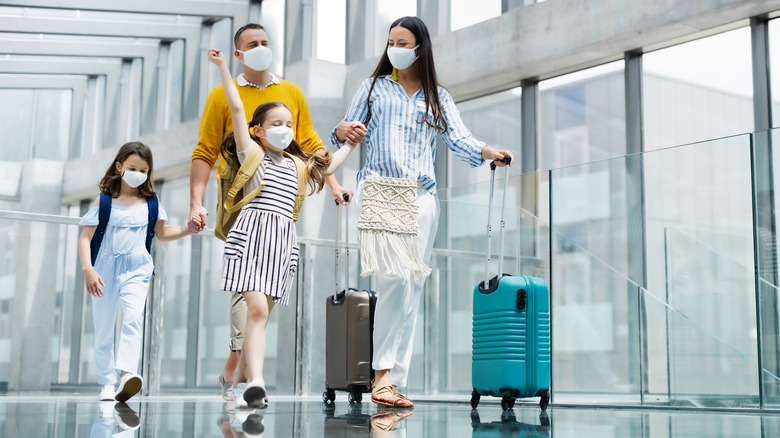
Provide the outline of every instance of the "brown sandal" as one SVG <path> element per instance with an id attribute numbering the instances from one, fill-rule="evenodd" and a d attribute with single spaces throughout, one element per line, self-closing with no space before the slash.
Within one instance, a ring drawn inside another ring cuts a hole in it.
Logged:
<path id="1" fill-rule="evenodd" d="M 413 402 L 409 399 L 402 395 L 395 389 L 394 385 L 388 385 L 375 390 L 372 390 L 371 401 L 382 406 L 395 407 L 401 407 L 406 408 L 414 406 Z"/>

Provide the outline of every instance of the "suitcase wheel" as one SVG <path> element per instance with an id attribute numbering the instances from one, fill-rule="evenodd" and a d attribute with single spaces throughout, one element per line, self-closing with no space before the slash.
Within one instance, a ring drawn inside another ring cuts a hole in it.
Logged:
<path id="1" fill-rule="evenodd" d="M 540 404 L 539 404 L 542 411 L 544 411 L 547 409 L 550 399 L 550 395 L 549 390 L 544 390 L 541 395 Z"/>
<path id="2" fill-rule="evenodd" d="M 334 390 L 328 388 L 324 391 L 322 396 L 323 400 L 324 403 L 329 404 L 334 402 L 335 400 L 336 395 Z"/>
<path id="3" fill-rule="evenodd" d="M 516 399 L 507 391 L 506 391 L 502 393 L 502 397 L 501 406 L 503 411 L 506 411 L 512 409 L 514 405 Z"/>
<path id="4" fill-rule="evenodd" d="M 360 392 L 350 392 L 348 395 L 348 400 L 350 404 L 360 403 L 362 400 L 362 393 Z"/>
<path id="5" fill-rule="evenodd" d="M 480 395 L 475 388 L 472 392 L 472 394 L 470 402 L 472 409 L 476 409 L 479 403 L 480 399 Z"/>

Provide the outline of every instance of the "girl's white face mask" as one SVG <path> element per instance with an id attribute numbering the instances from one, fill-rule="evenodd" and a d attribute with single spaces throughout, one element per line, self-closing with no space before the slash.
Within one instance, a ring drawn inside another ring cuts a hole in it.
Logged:
<path id="1" fill-rule="evenodd" d="M 262 46 L 258 46 L 247 51 L 236 50 L 244 55 L 242 62 L 251 69 L 257 71 L 264 71 L 269 68 L 273 60 L 273 56 L 271 51 L 268 47 Z"/>
<path id="2" fill-rule="evenodd" d="M 387 53 L 390 63 L 398 70 L 403 70 L 411 66 L 418 58 L 414 51 L 419 47 L 419 44 L 412 49 L 393 47 L 387 48 Z"/>
<path id="3" fill-rule="evenodd" d="M 130 187 L 135 188 L 139 186 L 145 182 L 147 178 L 147 175 L 141 172 L 126 170 L 122 174 L 122 178 Z"/>
<path id="4" fill-rule="evenodd" d="M 266 129 L 266 139 L 271 145 L 280 150 L 286 149 L 294 139 L 294 133 L 292 129 L 286 126 L 276 126 Z"/>

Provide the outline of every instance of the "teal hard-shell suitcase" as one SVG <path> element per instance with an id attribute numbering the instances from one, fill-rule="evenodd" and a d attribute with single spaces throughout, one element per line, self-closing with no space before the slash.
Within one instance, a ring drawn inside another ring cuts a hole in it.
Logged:
<path id="1" fill-rule="evenodd" d="M 530 276 L 515 276 L 504 274 L 488 279 L 486 274 L 486 279 L 478 284 L 473 293 L 472 362 L 472 391 L 471 406 L 476 408 L 482 395 L 501 397 L 503 410 L 511 409 L 518 398 L 539 396 L 541 410 L 546 409 L 550 399 L 550 379 L 551 369 L 549 289 L 543 279 Z M 499 250 L 499 272 L 502 272 L 504 219 L 503 214 L 505 199 L 502 205 L 501 244 Z M 492 169 L 490 203 L 492 208 L 495 163 L 490 163 Z M 489 271 L 490 255 L 490 244 L 488 244 L 486 271 Z M 490 213 L 488 213 L 488 243 L 491 237 Z"/>

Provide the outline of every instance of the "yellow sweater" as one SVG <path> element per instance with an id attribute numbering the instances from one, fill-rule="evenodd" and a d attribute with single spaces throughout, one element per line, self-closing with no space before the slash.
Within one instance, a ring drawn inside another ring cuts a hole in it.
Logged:
<path id="1" fill-rule="evenodd" d="M 299 87 L 291 82 L 280 79 L 280 83 L 271 85 L 262 90 L 249 86 L 239 86 L 234 78 L 241 99 L 245 108 L 246 118 L 244 129 L 258 106 L 266 102 L 279 101 L 288 106 L 292 112 L 293 118 L 293 128 L 296 140 L 303 148 L 313 152 L 324 147 L 323 143 L 314 129 L 307 103 L 303 94 Z M 198 146 L 194 149 L 191 159 L 200 159 L 208 163 L 213 167 L 220 156 L 220 149 L 223 138 L 233 129 L 232 118 L 221 83 L 212 89 L 206 102 L 200 125 Z M 221 173 L 224 164 L 221 158 L 217 174 Z"/>

